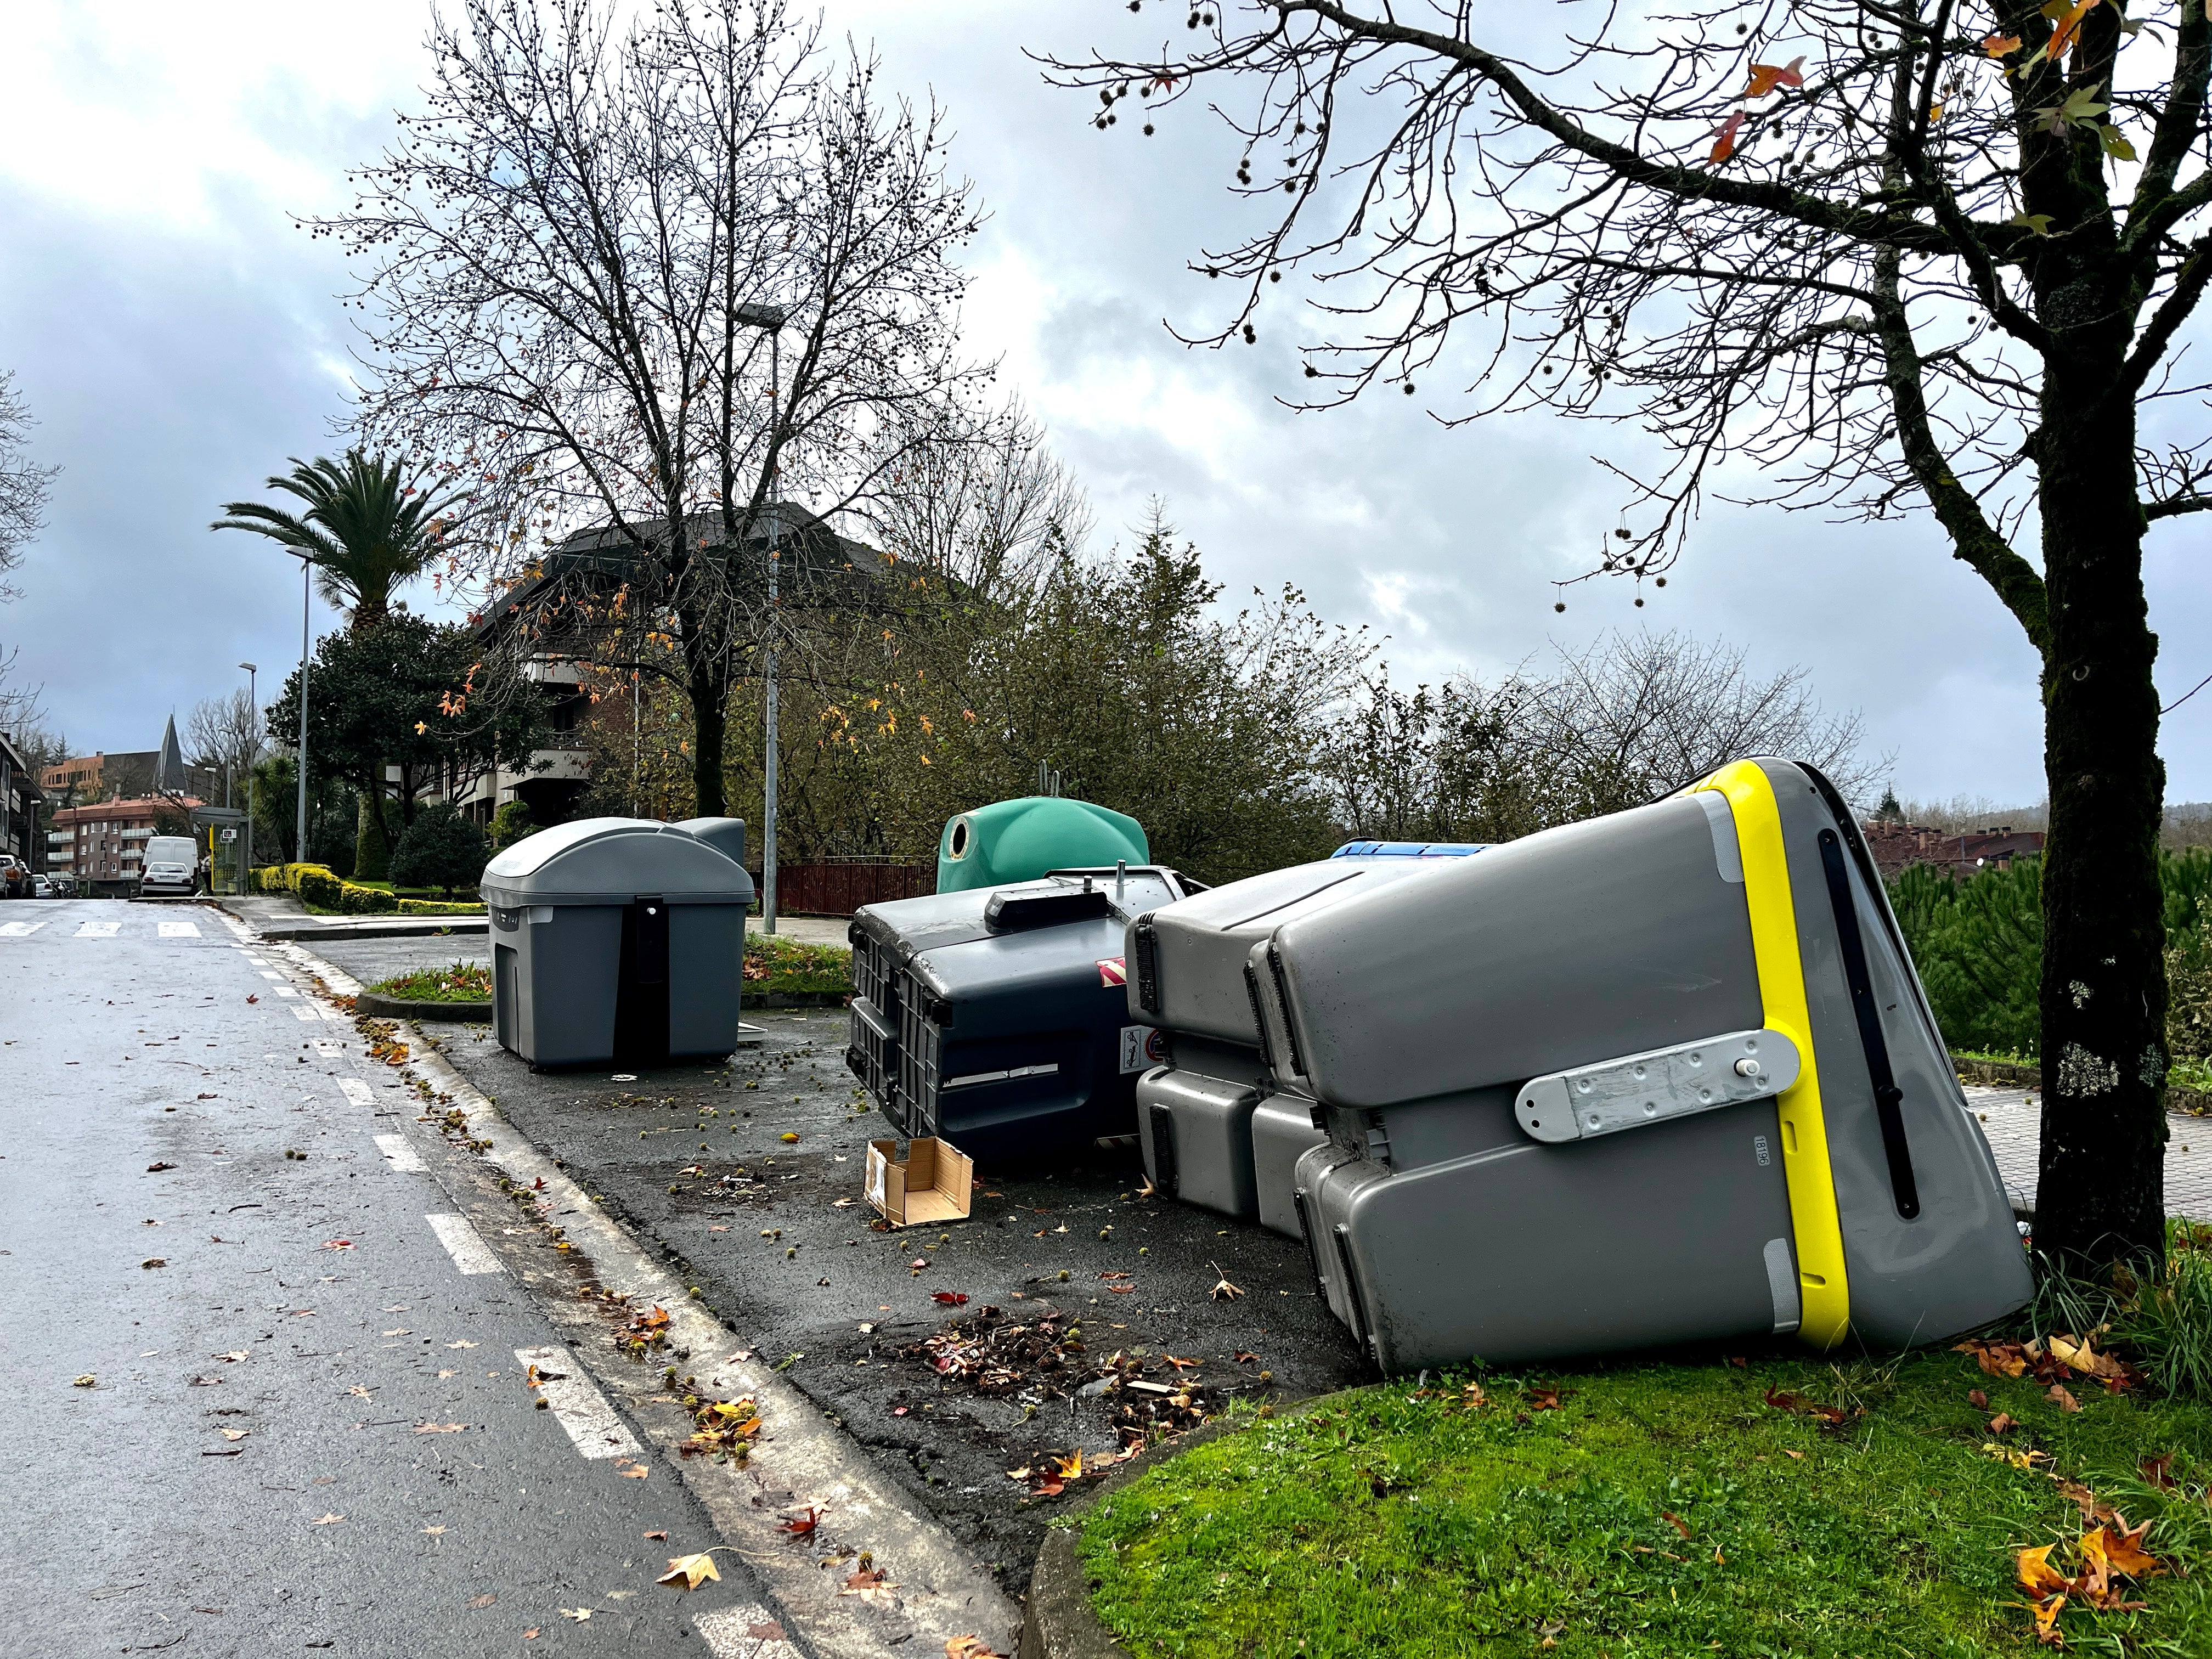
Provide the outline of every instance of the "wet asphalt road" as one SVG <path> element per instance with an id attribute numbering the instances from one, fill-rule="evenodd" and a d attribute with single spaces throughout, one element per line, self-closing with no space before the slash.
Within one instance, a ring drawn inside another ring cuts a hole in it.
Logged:
<path id="1" fill-rule="evenodd" d="M 1080 1482 L 1048 1498 L 1006 1473 L 1079 1449 L 1093 1455 L 1116 1447 L 1107 1399 L 1065 1397 L 1116 1350 L 1144 1359 L 1152 1375 L 1197 1376 L 1214 1405 L 1237 1393 L 1289 1400 L 1374 1379 L 1375 1374 L 1319 1302 L 1302 1244 L 1201 1210 L 1137 1196 L 1143 1170 L 1134 1146 L 1097 1152 L 1083 1166 L 978 1170 L 973 1219 L 949 1227 L 878 1231 L 861 1193 L 866 1143 L 893 1133 L 863 1098 L 845 1065 L 846 1014 L 747 1011 L 765 1043 L 717 1066 L 672 1068 L 617 1084 L 606 1071 L 535 1074 L 474 1024 L 422 1028 L 513 1123 L 671 1262 L 736 1332 L 824 1407 L 1016 1594 L 1023 1590 L 1046 1523 L 1082 1496 Z M 943 1381 L 915 1346 L 947 1323 L 938 1291 L 968 1296 L 963 1317 L 993 1305 L 1014 1322 L 1054 1312 L 1081 1322 L 1083 1347 L 1053 1376 L 1036 1372 L 995 1395 Z M 326 959 L 363 979 L 470 955 L 468 941 L 317 942 Z M 1208 1293 L 1223 1274 L 1247 1294 L 1218 1301 Z M 1165 1367 L 1166 1355 L 1202 1362 L 1194 1371 Z"/>
<path id="2" fill-rule="evenodd" d="M 0 904 L 0 1385 L 11 1406 L 7 1504 L 0 1520 L 0 1654 L 363 1655 L 746 1652 L 714 1632 L 758 1597 L 734 1560 L 721 1557 L 724 1580 L 682 1600 L 651 1583 L 668 1556 L 717 1540 L 665 1462 L 616 1456 L 563 1428 L 576 1420 L 602 1441 L 627 1432 L 620 1417 L 535 1409 L 516 1354 L 562 1339 L 507 1268 L 486 1253 L 438 1175 L 466 1182 L 389 1068 L 367 1061 L 352 1024 L 323 1014 L 210 907 L 68 901 Z"/>

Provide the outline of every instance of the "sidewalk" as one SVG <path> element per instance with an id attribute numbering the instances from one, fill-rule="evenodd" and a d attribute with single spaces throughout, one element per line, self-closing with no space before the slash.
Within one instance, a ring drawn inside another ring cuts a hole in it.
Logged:
<path id="1" fill-rule="evenodd" d="M 481 914 L 461 913 L 447 916 L 416 915 L 319 916 L 311 914 L 291 895 L 220 896 L 212 902 L 247 924 L 262 939 L 310 941 L 319 939 L 420 937 L 448 933 L 483 935 L 489 931 L 488 917 Z"/>
<path id="2" fill-rule="evenodd" d="M 1965 1092 L 1994 1154 L 2016 1212 L 2032 1213 L 2037 1188 L 2040 1121 L 2039 1092 L 2028 1090 L 2001 1090 L 1968 1085 Z M 2166 1150 L 2164 1189 L 2166 1213 L 2200 1221 L 2212 1220 L 2212 1120 L 2169 1114 L 2170 1140 Z"/>

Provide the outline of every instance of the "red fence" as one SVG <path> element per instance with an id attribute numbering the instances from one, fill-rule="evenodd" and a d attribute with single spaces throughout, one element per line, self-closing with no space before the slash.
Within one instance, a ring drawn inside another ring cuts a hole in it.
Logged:
<path id="1" fill-rule="evenodd" d="M 848 916 L 863 905 L 926 895 L 934 891 L 934 866 L 853 862 L 818 864 L 778 864 L 778 913 L 793 915 Z M 761 872 L 752 872 L 757 890 L 761 887 Z"/>

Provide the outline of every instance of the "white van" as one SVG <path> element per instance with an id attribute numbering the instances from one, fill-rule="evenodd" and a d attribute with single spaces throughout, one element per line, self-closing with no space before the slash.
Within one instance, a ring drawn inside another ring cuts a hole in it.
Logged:
<path id="1" fill-rule="evenodd" d="M 197 845 L 189 836 L 154 836 L 146 842 L 139 890 L 141 895 L 174 893 L 190 896 L 196 890 Z"/>

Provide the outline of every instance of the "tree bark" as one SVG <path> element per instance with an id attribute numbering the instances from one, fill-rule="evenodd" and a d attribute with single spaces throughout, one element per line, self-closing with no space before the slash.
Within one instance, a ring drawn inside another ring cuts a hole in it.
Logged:
<path id="1" fill-rule="evenodd" d="M 686 686 L 693 716 L 692 771 L 696 817 L 716 817 L 726 815 L 722 763 L 726 724 L 726 700 L 720 680 L 708 669 L 694 666 Z"/>
<path id="2" fill-rule="evenodd" d="M 382 766 L 380 763 L 372 769 L 373 784 L 361 790 L 358 799 L 356 828 L 356 849 L 352 878 L 358 881 L 383 881 L 388 875 L 390 845 L 386 824 L 382 810 Z"/>
<path id="3" fill-rule="evenodd" d="M 2044 952 L 2040 997 L 2044 1094 L 2036 1229 L 2039 1249 L 2099 1277 L 2117 1263 L 2156 1263 L 2163 1259 L 2166 985 L 2158 853 L 2165 776 L 2157 746 L 2160 707 L 2152 676 L 2156 651 L 2142 581 L 2142 513 L 2136 493 L 2134 399 L 2120 384 L 2133 308 L 2110 301 L 2126 277 L 2095 256 L 2047 259 L 2037 274 L 2040 313 L 2051 331 L 2037 441 L 2049 636 L 2043 679 L 2051 825 L 2043 869 Z"/>

